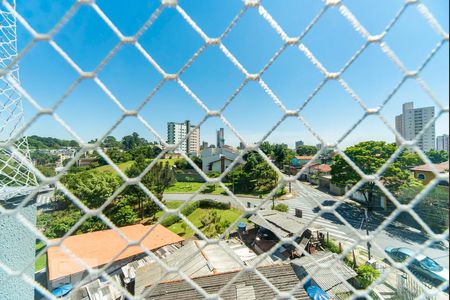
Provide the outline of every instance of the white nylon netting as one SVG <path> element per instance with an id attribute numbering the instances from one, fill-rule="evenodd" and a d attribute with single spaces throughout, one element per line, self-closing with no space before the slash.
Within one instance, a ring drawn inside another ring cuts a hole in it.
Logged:
<path id="1" fill-rule="evenodd" d="M 135 35 L 126 37 L 93 0 L 80 0 L 75 2 L 55 26 L 47 33 L 36 32 L 25 17 L 21 16 L 8 1 L 3 1 L 3 17 L 17 20 L 32 37 L 32 41 L 10 61 L 2 62 L 2 82 L 21 97 L 15 98 L 17 107 L 21 110 L 20 98 L 30 103 L 38 112 L 28 123 L 13 130 L 14 134 L 1 142 L 2 152 L 6 149 L 20 162 L 38 178 L 41 186 L 54 184 L 70 198 L 84 213 L 75 226 L 65 234 L 61 241 L 72 234 L 89 217 L 96 216 L 131 245 L 138 245 L 145 237 L 138 241 L 129 241 L 102 212 L 128 185 L 136 184 L 159 206 L 169 215 L 177 215 L 199 236 L 210 244 L 218 244 L 237 224 L 238 220 L 216 239 L 209 239 L 185 216 L 180 213 L 184 205 L 178 209 L 170 210 L 147 188 L 140 181 L 165 153 L 180 145 L 170 146 L 142 116 L 140 112 L 165 83 L 172 81 L 179 85 L 198 105 L 204 112 L 204 117 L 197 127 L 201 127 L 209 118 L 219 118 L 240 140 L 246 147 L 228 170 L 218 178 L 210 178 L 195 165 L 187 155 L 182 155 L 207 182 L 192 196 L 190 202 L 210 184 L 219 184 L 241 207 L 243 214 L 256 213 L 286 184 L 293 183 L 303 174 L 288 176 L 282 173 L 258 147 L 287 118 L 296 118 L 324 145 L 337 151 L 361 176 L 361 181 L 345 194 L 347 198 L 367 182 L 374 182 L 397 208 L 379 227 L 368 236 L 362 235 L 356 230 L 339 214 L 335 214 L 340 221 L 353 230 L 356 243 L 346 249 L 337 259 L 343 260 L 360 243 L 370 241 L 395 219 L 402 212 L 407 212 L 424 228 L 430 239 L 416 250 L 419 255 L 433 243 L 448 238 L 448 228 L 444 234 L 435 234 L 413 209 L 439 181 L 448 181 L 448 174 L 441 174 L 434 168 L 436 178 L 409 204 L 401 204 L 380 180 L 380 176 L 392 162 L 396 160 L 403 149 L 409 148 L 418 153 L 424 162 L 431 164 L 430 160 L 417 146 L 415 141 L 406 141 L 384 117 L 381 112 L 407 79 L 414 79 L 434 103 L 439 111 L 424 129 L 421 134 L 440 117 L 448 112 L 448 106 L 437 97 L 421 75 L 422 71 L 448 42 L 448 34 L 420 0 L 407 0 L 385 29 L 375 35 L 367 31 L 346 5 L 344 1 L 336 0 L 324 1 L 322 9 L 299 36 L 289 36 L 266 9 L 260 0 L 245 0 L 242 8 L 222 34 L 217 37 L 209 37 L 176 0 L 162 0 L 160 5 Z M 70 133 L 81 146 L 81 150 L 65 168 L 70 168 L 85 151 L 96 150 L 123 179 L 123 185 L 98 209 L 92 210 L 87 207 L 59 182 L 61 175 L 51 178 L 44 177 L 29 161 L 16 142 L 41 114 L 50 116 Z M 339 141 L 343 141 L 364 119 L 373 116 L 379 118 L 396 136 L 403 143 L 400 148 L 377 174 L 365 175 L 339 146 L 323 139 L 303 117 L 302 112 L 328 81 L 336 81 L 366 113 Z M 78 78 L 62 97 L 50 108 L 42 107 L 20 84 L 16 75 L 17 65 L 38 42 L 46 42 L 77 72 Z M 92 80 L 120 110 L 123 116 L 105 135 L 94 144 L 88 144 L 54 111 L 83 80 Z M 95 12 L 115 34 L 120 41 L 94 70 L 83 70 L 53 39 L 58 32 L 75 14 L 82 6 L 87 6 Z M 124 45 L 131 45 L 164 77 L 137 110 L 127 110 L 97 75 Z M 167 73 L 138 40 L 166 9 L 174 9 L 203 40 L 203 44 L 183 67 L 176 73 Z M 213 111 L 200 99 L 180 77 L 208 47 L 218 47 L 223 55 L 246 77 L 238 89 L 234 91 L 220 110 Z M 101 141 L 113 131 L 126 117 L 135 117 L 163 144 L 163 151 L 138 178 L 128 178 L 100 147 Z M 299 109 L 289 110 L 261 77 L 288 47 L 296 47 L 325 77 Z M 337 72 L 328 71 L 302 41 L 307 34 L 328 10 L 338 10 L 342 16 L 366 42 L 358 50 Z M 250 73 L 222 42 L 248 10 L 257 10 L 262 19 L 277 33 L 283 44 L 275 54 L 258 73 Z M 377 45 L 402 73 L 402 79 L 379 107 L 370 107 L 351 87 L 342 76 L 370 45 Z M 283 118 L 256 144 L 247 142 L 222 114 L 249 82 L 256 82 L 284 113 Z M 414 6 L 441 38 L 427 57 L 416 70 L 409 70 L 384 40 L 409 6 Z M 256 150 L 277 173 L 281 179 L 279 185 L 257 207 L 248 209 L 222 181 L 234 165 L 248 152 Z M 309 276 L 288 293 L 279 290 L 255 267 L 278 248 L 274 247 L 251 267 L 246 266 L 232 253 L 227 253 L 242 266 L 242 270 L 216 294 L 211 295 L 178 269 L 170 269 L 151 251 L 144 249 L 149 256 L 164 267 L 167 272 L 176 272 L 205 298 L 220 298 L 222 293 L 246 271 L 253 272 L 275 291 L 279 298 L 288 298 L 308 280 Z M 99 274 L 129 299 L 143 299 L 154 289 L 147 290 L 145 295 L 132 295 L 109 276 L 105 271 L 111 264 L 98 269 L 93 269 L 62 245 L 63 250 L 94 277 Z M 398 268 L 413 277 L 404 264 L 396 263 L 389 259 L 393 266 L 383 270 L 380 277 L 365 290 L 357 290 L 344 280 L 341 281 L 353 292 L 352 298 L 361 297 L 372 298 L 371 291 Z M 0 207 L 1 214 L 14 216 L 46 243 L 46 247 L 38 253 L 37 257 L 44 255 L 49 246 L 56 245 L 48 239 L 16 209 L 11 210 Z M 56 299 L 48 290 L 37 283 L 22 270 L 13 270 L 0 261 L 0 268 L 11 276 L 19 276 L 48 299 Z M 334 212 L 340 204 L 321 208 L 321 213 L 311 220 L 307 226 L 313 224 L 323 213 Z M 280 239 L 279 246 L 289 242 L 303 252 L 293 238 Z M 438 289 L 426 289 L 420 298 L 426 298 L 438 293 Z M 315 263 L 321 268 L 332 268 L 334 261 Z M 16 178 L 24 176 L 22 164 Z M 15 181 L 22 185 L 28 185 L 25 180 Z M 8 108 L 3 104 L 2 118 Z M 81 282 L 79 286 L 88 283 L 88 278 Z M 3 186 L 11 185 L 2 182 Z"/>

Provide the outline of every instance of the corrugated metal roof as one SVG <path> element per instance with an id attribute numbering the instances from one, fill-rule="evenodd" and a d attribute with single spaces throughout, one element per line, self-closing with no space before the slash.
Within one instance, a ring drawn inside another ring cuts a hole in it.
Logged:
<path id="1" fill-rule="evenodd" d="M 227 284 L 233 282 L 220 295 L 220 299 L 243 299 L 237 297 L 243 292 L 249 293 L 253 289 L 255 299 L 261 300 L 268 299 L 273 299 L 277 296 L 271 287 L 266 284 L 260 277 L 253 272 L 247 272 L 235 279 L 238 272 L 227 273 L 207 276 L 193 279 L 195 283 L 201 287 L 210 294 L 215 294 Z M 159 284 L 146 297 L 146 299 L 171 300 L 175 299 L 182 300 L 203 299 L 202 295 L 186 281 L 178 281 Z M 291 265 L 287 264 L 282 265 L 274 265 L 258 268 L 258 271 L 262 273 L 276 288 L 282 292 L 289 292 L 300 282 Z M 296 299 L 303 300 L 310 300 L 305 290 L 300 287 L 292 296 Z"/>
<path id="2" fill-rule="evenodd" d="M 288 237 L 294 235 L 300 235 L 307 229 L 306 224 L 299 218 L 286 213 L 275 211 L 270 210 L 266 211 L 261 211 L 256 215 L 250 216 L 249 221 L 267 229 L 271 231 L 279 237 L 282 238 Z"/>
<path id="3" fill-rule="evenodd" d="M 239 270 L 241 269 L 245 262 L 256 260 L 257 255 L 246 246 L 239 242 L 232 240 L 220 241 L 220 246 L 216 245 L 209 245 L 205 247 L 206 241 L 191 241 L 179 249 L 162 260 L 168 267 L 179 267 L 184 274 L 191 278 Z M 164 270 L 158 263 L 152 263 L 137 269 L 136 273 L 135 294 L 139 295 L 145 287 L 164 281 L 181 280 L 179 273 L 172 273 L 164 276 Z M 232 252 L 241 260 L 241 264 L 233 258 L 228 252 Z M 274 261 L 265 259 L 260 265 L 272 264 Z"/>
<path id="4" fill-rule="evenodd" d="M 304 256 L 298 259 L 291 261 L 301 280 L 310 274 L 315 274 L 311 277 L 317 284 L 320 287 L 327 292 L 336 287 L 339 286 L 341 291 L 346 288 L 343 284 L 343 280 L 346 281 L 356 276 L 357 276 L 356 272 L 342 261 L 338 259 L 336 254 L 328 252 L 319 252 L 311 257 Z M 333 268 L 320 268 L 317 264 L 328 262 L 333 261 Z"/>

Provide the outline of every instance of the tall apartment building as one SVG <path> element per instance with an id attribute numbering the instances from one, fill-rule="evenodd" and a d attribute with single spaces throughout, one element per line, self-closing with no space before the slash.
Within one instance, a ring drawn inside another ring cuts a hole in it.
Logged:
<path id="1" fill-rule="evenodd" d="M 216 135 L 217 133 L 217 148 L 223 148 L 223 147 L 225 144 L 225 139 L 224 128 L 221 128 L 217 131 Z"/>
<path id="2" fill-rule="evenodd" d="M 173 145 L 177 144 L 182 141 L 182 142 L 175 152 L 183 152 L 187 153 L 198 152 L 200 151 L 200 128 L 196 129 L 196 126 L 191 124 L 189 120 L 182 123 L 171 122 L 167 123 L 167 143 Z M 190 132 L 192 132 L 190 136 L 186 138 Z"/>
<path id="3" fill-rule="evenodd" d="M 445 134 L 441 136 L 439 136 L 437 137 L 436 142 L 436 150 L 440 151 L 444 151 L 449 152 L 449 135 Z"/>
<path id="4" fill-rule="evenodd" d="M 396 117 L 396 130 L 402 135 L 405 140 L 414 140 L 418 134 L 422 131 L 429 121 L 433 119 L 435 115 L 435 107 L 414 108 L 414 102 L 408 102 L 403 105 L 403 109 L 402 114 Z M 417 142 L 417 146 L 422 150 L 426 152 L 435 149 L 436 144 L 435 129 L 435 124 L 433 123 L 424 133 L 421 138 Z M 400 145 L 400 142 L 397 138 L 397 144 Z"/>
<path id="5" fill-rule="evenodd" d="M 304 146 L 304 143 L 301 139 L 300 141 L 296 141 L 295 144 L 295 148 L 297 149 L 302 146 Z"/>

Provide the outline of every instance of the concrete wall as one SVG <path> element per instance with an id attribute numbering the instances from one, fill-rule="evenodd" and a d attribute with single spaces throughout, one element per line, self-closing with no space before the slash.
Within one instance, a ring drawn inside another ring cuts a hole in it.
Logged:
<path id="1" fill-rule="evenodd" d="M 22 224 L 13 216 L 0 214 L 0 263 L 15 271 L 21 271 L 25 269 L 25 273 L 34 280 L 34 267 L 35 251 L 36 235 Z M 0 267 L 0 299 L 5 300 L 30 299 L 34 299 L 34 288 L 18 277 L 12 277 L 7 274 Z M 22 215 L 32 224 L 36 225 L 36 203 L 34 198 L 32 203 L 19 210 Z M 0 200 L 0 204 L 4 207 L 11 208 L 8 204 Z M 20 203 L 23 199 L 15 199 L 14 204 Z"/>

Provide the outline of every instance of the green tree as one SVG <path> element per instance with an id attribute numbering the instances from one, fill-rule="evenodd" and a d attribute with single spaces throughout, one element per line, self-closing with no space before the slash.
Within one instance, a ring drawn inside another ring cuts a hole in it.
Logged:
<path id="1" fill-rule="evenodd" d="M 349 147 L 345 150 L 345 154 L 367 175 L 371 175 L 377 173 L 380 169 L 391 157 L 397 149 L 396 144 L 389 144 L 385 142 L 368 141 L 360 143 L 354 146 Z M 392 163 L 388 167 L 380 176 L 380 180 L 394 195 L 398 192 L 400 187 L 412 181 L 412 175 L 408 169 L 411 161 L 409 152 L 404 152 Z M 334 162 L 331 173 L 332 177 L 332 182 L 342 187 L 353 186 L 361 180 L 360 175 L 339 155 L 334 158 Z M 373 203 L 374 195 L 377 191 L 375 182 L 367 182 L 360 189 L 364 196 L 368 207 Z"/>
<path id="2" fill-rule="evenodd" d="M 282 169 L 284 165 L 289 165 L 291 160 L 295 155 L 295 152 L 290 149 L 285 145 L 279 144 L 273 145 L 272 158 L 275 164 L 278 168 Z"/>
<path id="3" fill-rule="evenodd" d="M 126 199 L 122 199 L 111 208 L 106 214 L 108 217 L 115 225 L 120 227 L 134 224 L 136 223 L 138 219 L 138 215 L 130 204 Z"/>
<path id="4" fill-rule="evenodd" d="M 271 191 L 275 188 L 278 183 L 278 175 L 267 162 L 263 162 L 258 164 L 254 170 L 254 175 L 255 187 L 255 191 L 259 193 L 266 193 Z"/>
<path id="5" fill-rule="evenodd" d="M 105 148 L 122 148 L 123 146 L 121 142 L 117 140 L 114 136 L 108 136 L 103 140 L 102 145 Z"/>
<path id="6" fill-rule="evenodd" d="M 318 148 L 314 146 L 306 145 L 302 145 L 296 149 L 297 154 L 301 156 L 311 156 L 315 155 L 318 151 Z"/>
<path id="7" fill-rule="evenodd" d="M 36 165 L 53 165 L 59 160 L 59 156 L 58 155 L 54 155 L 41 151 L 31 151 L 30 155 L 31 159 L 35 161 L 36 163 Z"/>
<path id="8" fill-rule="evenodd" d="M 38 215 L 37 220 L 37 226 L 40 231 L 48 238 L 52 239 L 61 237 L 69 231 L 76 223 L 81 217 L 81 212 L 78 210 L 71 209 L 67 210 L 58 211 L 51 213 L 43 213 Z"/>
<path id="9" fill-rule="evenodd" d="M 430 150 L 430 151 L 426 153 L 427 157 L 435 164 L 437 164 L 445 162 L 449 160 L 449 156 L 447 151 L 442 151 Z"/>
<path id="10" fill-rule="evenodd" d="M 177 159 L 174 164 L 175 165 L 177 169 L 181 170 L 185 170 L 188 169 L 189 164 L 186 159 L 182 158 L 178 159 Z"/>
<path id="11" fill-rule="evenodd" d="M 160 201 L 162 201 L 164 192 L 168 187 L 173 185 L 176 181 L 174 171 L 168 162 L 158 162 L 152 167 L 150 171 L 145 174 L 141 181 L 144 186 L 150 190 Z M 142 190 L 142 189 L 136 186 L 131 186 L 127 188 L 127 193 L 132 200 L 138 202 L 141 212 L 141 218 L 144 218 L 144 206 L 149 215 L 153 216 L 159 210 L 159 206 L 150 199 L 148 197 Z M 146 169 L 147 165 L 143 157 L 139 157 L 131 167 L 126 170 L 127 177 L 134 178 L 140 176 L 144 171 Z"/>
<path id="12" fill-rule="evenodd" d="M 92 209 L 100 207 L 119 187 L 120 183 L 121 183 L 119 177 L 114 174 L 109 173 L 89 172 L 82 172 L 75 174 L 69 174 L 63 177 L 61 181 L 71 192 L 87 206 Z"/>
<path id="13" fill-rule="evenodd" d="M 149 159 L 152 158 L 156 158 L 162 150 L 161 149 L 161 148 L 156 145 L 152 144 L 142 144 L 136 146 L 129 151 L 130 156 L 131 154 L 132 159 L 137 159 L 137 157 L 142 156 Z"/>
<path id="14" fill-rule="evenodd" d="M 55 169 L 54 168 L 40 165 L 38 165 L 37 168 L 44 176 L 48 177 L 52 177 L 56 175 Z"/>
<path id="15" fill-rule="evenodd" d="M 128 151 L 140 146 L 147 145 L 148 143 L 149 142 L 145 139 L 140 137 L 138 133 L 135 132 L 130 135 L 122 137 L 122 143 L 124 150 Z"/>
<path id="16" fill-rule="evenodd" d="M 266 141 L 262 143 L 261 144 L 259 148 L 260 148 L 262 152 L 268 156 L 272 156 L 273 154 L 273 149 L 274 151 L 272 144 Z"/>
<path id="17" fill-rule="evenodd" d="M 447 187 L 437 186 L 429 192 L 414 208 L 414 210 L 429 227 L 436 233 L 442 233 L 449 227 L 449 195 Z M 403 204 L 409 204 L 421 192 L 424 187 L 420 182 L 416 182 L 416 186 L 406 186 L 401 188 L 399 196 L 396 198 Z"/>
<path id="18" fill-rule="evenodd" d="M 377 173 L 386 163 L 392 156 L 397 149 L 396 144 L 389 144 L 385 142 L 372 141 L 368 141 L 346 148 L 345 153 L 361 170 L 365 175 L 372 175 Z M 392 162 L 380 176 L 380 180 L 386 188 L 387 188 L 394 194 L 398 194 L 400 187 L 405 186 L 414 181 L 412 175 L 408 169 L 410 162 L 409 152 L 404 151 L 393 163 Z M 358 183 L 362 178 L 342 156 L 339 155 L 334 158 L 334 162 L 331 173 L 332 177 L 332 182 L 342 187 L 352 186 Z M 363 195 L 365 199 L 365 209 L 366 213 L 365 220 L 367 234 L 369 235 L 368 223 L 375 195 L 378 191 L 375 182 L 371 181 L 364 184 L 359 190 Z M 370 243 L 368 242 L 369 259 L 371 257 L 370 248 Z"/>
<path id="19" fill-rule="evenodd" d="M 111 160 L 115 163 L 121 163 L 131 161 L 133 158 L 131 154 L 127 152 L 126 152 L 121 149 L 117 147 L 111 147 L 113 148 L 109 148 L 106 153 Z"/>
<path id="20" fill-rule="evenodd" d="M 226 177 L 226 182 L 232 183 L 232 191 L 239 193 L 266 193 L 275 188 L 278 183 L 278 175 L 266 161 L 256 152 L 251 152 L 244 156 L 245 163 L 229 172 Z"/>

